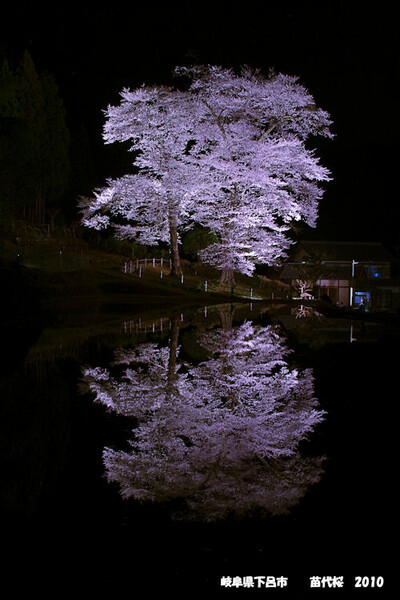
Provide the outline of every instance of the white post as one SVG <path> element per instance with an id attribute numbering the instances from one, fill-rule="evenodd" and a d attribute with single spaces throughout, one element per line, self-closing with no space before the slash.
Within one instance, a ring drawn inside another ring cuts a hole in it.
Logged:
<path id="1" fill-rule="evenodd" d="M 250 294 L 250 298 L 254 297 L 253 296 L 253 290 L 251 287 Z"/>
<path id="2" fill-rule="evenodd" d="M 181 283 L 182 285 L 184 281 L 184 277 L 182 274 L 181 276 Z"/>
<path id="3" fill-rule="evenodd" d="M 141 278 L 142 273 L 141 266 L 139 268 L 139 277 Z"/>
<path id="4" fill-rule="evenodd" d="M 205 281 L 205 292 L 207 292 L 207 281 Z"/>
<path id="5" fill-rule="evenodd" d="M 163 272 L 161 269 L 160 273 L 160 277 L 162 280 L 163 276 Z"/>
<path id="6" fill-rule="evenodd" d="M 153 258 L 153 269 L 155 266 L 155 258 Z"/>
<path id="7" fill-rule="evenodd" d="M 352 278 L 350 290 L 350 307 L 354 306 L 353 305 L 354 297 L 354 287 L 355 265 L 359 263 L 357 262 L 353 259 L 352 261 L 351 278 Z"/>
<path id="8" fill-rule="evenodd" d="M 127 271 L 127 262 L 125 262 L 124 265 L 124 272 L 126 275 Z"/>

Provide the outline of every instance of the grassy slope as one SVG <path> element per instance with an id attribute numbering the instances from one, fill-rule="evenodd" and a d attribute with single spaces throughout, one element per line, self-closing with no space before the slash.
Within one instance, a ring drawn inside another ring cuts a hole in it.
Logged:
<path id="1" fill-rule="evenodd" d="M 92 306 L 138 304 L 146 305 L 169 304 L 195 304 L 223 302 L 228 300 L 270 299 L 272 294 L 279 296 L 279 290 L 274 282 L 264 281 L 264 286 L 260 289 L 260 278 L 237 275 L 237 284 L 232 293 L 230 287 L 221 285 L 218 281 L 219 272 L 203 265 L 191 265 L 185 260 L 183 264 L 184 278 L 183 284 L 179 279 L 169 276 L 169 270 L 164 269 L 162 279 L 159 267 L 143 269 L 141 278 L 137 272 L 124 274 L 124 263 L 130 261 L 131 257 L 91 249 L 80 240 L 72 239 L 68 240 L 39 236 L 16 242 L 7 241 L 3 245 L 3 256 L 6 263 L 10 264 L 18 262 L 24 273 L 24 278 L 37 290 L 41 302 L 48 306 L 65 304 L 71 309 L 79 307 L 90 301 Z M 207 280 L 207 291 L 204 285 Z"/>

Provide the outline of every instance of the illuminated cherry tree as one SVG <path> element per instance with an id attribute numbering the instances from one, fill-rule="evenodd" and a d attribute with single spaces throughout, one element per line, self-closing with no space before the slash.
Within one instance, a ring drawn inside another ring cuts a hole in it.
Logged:
<path id="1" fill-rule="evenodd" d="M 212 230 L 219 239 L 200 253 L 202 260 L 220 269 L 222 282 L 234 283 L 234 271 L 252 275 L 255 263 L 274 264 L 283 257 L 290 244 L 289 231 L 294 222 L 301 221 L 315 227 L 319 200 L 323 193 L 320 183 L 329 180 L 329 174 L 305 143 L 312 136 L 332 136 L 329 129 L 331 122 L 327 113 L 316 106 L 313 98 L 295 77 L 273 73 L 267 78 L 244 67 L 240 74 L 220 67 L 179 68 L 175 70 L 177 75 L 191 81 L 188 89 L 157 87 L 122 91 L 120 105 L 107 108 L 103 138 L 107 143 L 130 141 L 135 172 L 116 180 L 109 180 L 105 188 L 96 192 L 94 199 L 83 205 L 83 223 L 89 227 L 100 228 L 114 224 L 116 236 L 133 238 L 142 243 L 169 241 L 174 272 L 180 272 L 178 245 L 180 229 L 197 223 Z M 127 224 L 117 223 L 121 216 Z"/>
<path id="2" fill-rule="evenodd" d="M 191 78 L 190 90 L 198 101 L 195 141 L 190 154 L 201 163 L 202 178 L 198 182 L 198 202 L 195 220 L 214 231 L 220 240 L 201 252 L 202 260 L 222 270 L 221 281 L 234 283 L 234 271 L 252 275 L 255 263 L 274 264 L 283 257 L 290 244 L 288 233 L 294 222 L 301 221 L 313 227 L 317 221 L 318 202 L 322 196 L 321 182 L 329 180 L 329 174 L 305 143 L 311 136 L 333 137 L 329 129 L 331 122 L 328 114 L 316 106 L 313 98 L 295 77 L 273 73 L 267 78 L 245 67 L 238 76 L 231 70 L 214 67 L 176 68 L 177 74 Z"/>
<path id="3" fill-rule="evenodd" d="M 161 241 L 168 242 L 170 247 L 173 273 L 180 274 L 181 270 L 178 246 L 179 238 L 179 227 L 188 222 L 189 206 L 191 197 L 190 190 L 196 183 L 195 165 L 189 165 L 184 159 L 191 139 L 192 99 L 188 93 L 159 86 L 154 88 L 142 87 L 133 91 L 125 89 L 121 94 L 121 103 L 117 106 L 108 106 L 103 136 L 106 143 L 129 141 L 133 158 L 133 173 L 117 179 L 109 179 L 105 187 L 95 191 L 94 198 L 82 200 L 83 224 L 88 227 L 102 229 L 112 226 L 117 238 L 134 240 L 142 244 L 155 245 Z"/>
<path id="4" fill-rule="evenodd" d="M 249 511 L 261 511 L 275 514 L 284 513 L 303 496 L 308 486 L 318 481 L 322 471 L 320 458 L 303 457 L 298 450 L 299 445 L 323 418 L 313 391 L 312 372 L 288 368 L 287 359 L 289 351 L 279 329 L 273 326 L 259 327 L 247 322 L 240 326 L 212 331 L 201 338 L 200 343 L 211 357 L 194 367 L 177 359 L 180 350 L 173 343 L 170 349 L 152 344 L 142 344 L 129 351 L 120 350 L 116 355 L 116 364 L 124 366 L 123 377 L 115 378 L 108 369 L 88 368 L 84 370 L 85 385 L 95 394 L 95 399 L 120 414 L 137 417 L 138 423 L 131 440 L 132 452 L 106 448 L 103 455 L 108 479 L 118 483 L 123 497 L 141 501 L 160 502 L 178 501 L 174 516 L 207 520 L 219 519 L 231 513 L 242 516 Z"/>

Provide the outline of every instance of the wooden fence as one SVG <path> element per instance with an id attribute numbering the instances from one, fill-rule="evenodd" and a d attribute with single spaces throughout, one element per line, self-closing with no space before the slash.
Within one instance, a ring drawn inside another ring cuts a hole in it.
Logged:
<path id="1" fill-rule="evenodd" d="M 129 261 L 125 261 L 122 270 L 125 274 L 137 273 L 140 278 L 142 277 L 142 271 L 149 268 L 153 268 L 160 267 L 160 278 L 163 279 L 164 269 L 168 270 L 172 270 L 172 260 L 169 258 L 145 258 L 143 259 L 134 259 Z M 180 278 L 181 285 L 184 283 L 184 278 L 183 273 Z M 204 286 L 207 287 L 207 282 Z"/>
<path id="2" fill-rule="evenodd" d="M 172 268 L 172 260 L 163 258 L 145 258 L 143 259 L 134 259 L 130 261 L 125 261 L 123 268 L 123 272 L 126 273 L 140 272 L 141 269 L 154 268 L 159 265 L 161 269 L 165 268 L 170 269 Z"/>
<path id="3" fill-rule="evenodd" d="M 125 274 L 137 273 L 139 277 L 142 277 L 142 273 L 143 269 L 160 267 L 160 278 L 163 278 L 163 269 L 170 270 L 172 269 L 172 260 L 169 258 L 145 258 L 143 259 L 133 259 L 129 261 L 125 261 L 122 270 Z M 206 279 L 201 285 L 205 292 L 209 291 L 208 288 L 208 282 Z M 252 287 L 249 291 L 249 296 L 250 300 L 257 299 L 253 293 L 254 291 Z M 183 273 L 180 278 L 181 285 L 185 282 Z M 273 291 L 270 298 L 275 299 L 275 293 Z M 259 287 L 263 287 L 261 284 Z"/>
<path id="4" fill-rule="evenodd" d="M 162 332 L 171 329 L 171 320 L 166 317 L 161 317 L 158 319 L 146 319 L 139 317 L 137 320 L 123 321 L 123 329 L 124 333 L 129 333 L 129 334 L 142 332 L 145 333 L 152 333 L 158 331 Z M 181 315 L 181 321 L 183 321 L 183 315 Z"/>

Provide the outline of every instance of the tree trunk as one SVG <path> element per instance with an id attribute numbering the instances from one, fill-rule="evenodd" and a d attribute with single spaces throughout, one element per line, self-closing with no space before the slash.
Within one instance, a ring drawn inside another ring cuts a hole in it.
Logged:
<path id="1" fill-rule="evenodd" d="M 220 320 L 221 322 L 221 326 L 224 331 L 231 331 L 233 328 L 233 320 L 235 311 L 235 307 L 231 305 L 230 307 L 226 307 L 223 309 L 219 311 Z"/>
<path id="2" fill-rule="evenodd" d="M 176 368 L 176 357 L 178 348 L 178 344 L 180 328 L 180 323 L 178 318 L 171 318 L 171 333 L 169 343 L 169 351 L 168 374 L 168 383 L 172 385 L 176 378 L 175 372 Z"/>
<path id="3" fill-rule="evenodd" d="M 170 215 L 169 221 L 170 237 L 171 259 L 172 266 L 171 271 L 171 275 L 176 276 L 182 276 L 182 271 L 179 253 L 178 244 L 178 238 L 176 222 L 176 218 Z"/>
<path id="4" fill-rule="evenodd" d="M 180 329 L 180 324 L 177 318 L 172 318 L 171 323 L 171 333 L 169 343 L 169 357 L 167 375 L 167 382 L 165 390 L 165 400 L 171 400 L 173 396 L 178 393 L 176 385 L 176 362 L 178 346 L 179 335 Z"/>
<path id="5" fill-rule="evenodd" d="M 234 276 L 234 272 L 233 269 L 229 268 L 224 268 L 222 271 L 220 279 L 220 283 L 224 283 L 228 284 L 233 288 L 236 284 Z"/>
<path id="6" fill-rule="evenodd" d="M 229 264 L 230 260 L 229 240 L 230 240 L 232 233 L 230 230 L 228 223 L 224 223 L 223 232 L 221 239 L 221 243 L 222 249 L 221 256 L 223 263 Z M 220 278 L 220 283 L 230 285 L 232 293 L 235 285 L 234 270 L 228 267 L 223 267 Z"/>

